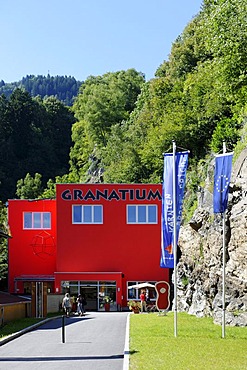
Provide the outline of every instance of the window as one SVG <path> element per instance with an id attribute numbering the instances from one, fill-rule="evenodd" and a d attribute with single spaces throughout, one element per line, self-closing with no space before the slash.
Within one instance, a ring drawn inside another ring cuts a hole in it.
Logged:
<path id="1" fill-rule="evenodd" d="M 142 290 L 145 290 L 148 295 L 148 296 L 151 301 L 155 300 L 157 296 L 155 288 L 141 288 L 139 289 L 135 288 L 131 288 L 131 286 L 141 283 L 138 281 L 129 281 L 127 284 L 127 299 L 130 300 L 138 300 L 140 299 L 140 295 Z M 155 285 L 156 282 L 154 281 L 149 281 L 150 284 Z"/>
<path id="2" fill-rule="evenodd" d="M 134 224 L 138 223 L 143 224 L 156 224 L 157 222 L 157 205 L 127 205 L 127 223 L 130 224 Z"/>
<path id="3" fill-rule="evenodd" d="M 24 212 L 24 229 L 50 229 L 51 227 L 51 216 L 50 212 Z"/>
<path id="4" fill-rule="evenodd" d="M 99 224 L 103 223 L 103 213 L 102 206 L 100 205 L 73 205 L 72 208 L 72 223 L 75 224 L 89 224 L 93 223 L 95 224 Z"/>

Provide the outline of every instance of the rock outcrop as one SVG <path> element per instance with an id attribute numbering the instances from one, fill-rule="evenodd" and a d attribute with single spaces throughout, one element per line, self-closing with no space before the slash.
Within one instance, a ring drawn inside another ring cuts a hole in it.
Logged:
<path id="1" fill-rule="evenodd" d="M 209 315 L 214 317 L 214 322 L 220 324 L 222 320 L 222 264 L 223 242 L 222 215 L 213 213 L 212 203 L 213 199 L 213 160 L 209 169 L 205 188 L 201 190 L 198 199 L 198 207 L 188 225 L 181 227 L 179 240 L 179 244 L 182 254 L 178 264 L 178 284 L 177 288 L 178 294 L 178 309 L 200 317 Z M 227 212 L 225 218 L 226 270 L 225 286 L 226 324 L 237 326 L 247 326 L 247 209 L 247 148 L 241 154 L 233 167 Z"/>

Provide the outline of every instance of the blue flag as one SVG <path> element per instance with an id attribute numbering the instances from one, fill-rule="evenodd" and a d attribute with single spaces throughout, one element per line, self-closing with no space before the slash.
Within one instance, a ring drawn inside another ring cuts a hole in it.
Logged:
<path id="1" fill-rule="evenodd" d="M 216 156 L 215 161 L 214 185 L 214 190 L 213 203 L 214 213 L 223 213 L 227 208 L 229 187 L 231 175 L 233 153 L 229 153 L 225 154 Z"/>
<path id="2" fill-rule="evenodd" d="M 174 266 L 173 248 L 174 238 L 174 216 L 173 193 L 173 154 L 164 154 L 164 170 L 163 177 L 162 200 L 162 223 L 161 256 L 160 267 L 173 268 Z M 180 152 L 176 153 L 175 162 L 175 176 L 176 198 L 176 244 L 177 244 L 180 226 L 181 225 L 183 201 L 186 178 L 186 172 L 188 164 L 188 152 Z"/>

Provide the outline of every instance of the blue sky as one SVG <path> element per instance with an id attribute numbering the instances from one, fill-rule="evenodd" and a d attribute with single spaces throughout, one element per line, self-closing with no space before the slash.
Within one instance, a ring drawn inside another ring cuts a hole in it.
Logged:
<path id="1" fill-rule="evenodd" d="M 202 0 L 71 0 L 0 0 L 0 12 L 1 16 L 0 27 L 0 80 L 7 82 L 17 81 L 28 74 L 41 75 L 62 75 L 73 76 L 78 80 L 83 81 L 90 75 L 102 75 L 106 73 L 133 68 L 145 74 L 147 80 L 153 77 L 156 70 L 163 61 L 168 59 L 172 44 L 192 18 L 200 11 Z"/>

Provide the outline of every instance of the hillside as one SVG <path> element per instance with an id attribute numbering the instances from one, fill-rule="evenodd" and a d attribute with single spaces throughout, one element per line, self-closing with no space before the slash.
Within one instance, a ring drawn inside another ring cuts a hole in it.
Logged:
<path id="1" fill-rule="evenodd" d="M 74 100 L 78 93 L 80 86 L 82 82 L 78 81 L 73 77 L 69 76 L 51 76 L 48 74 L 47 76 L 37 75 L 39 76 L 28 75 L 21 80 L 16 82 L 6 83 L 2 80 L 0 83 L 0 95 L 3 94 L 8 98 L 16 88 L 23 88 L 30 93 L 32 97 L 39 96 L 43 98 L 50 96 L 54 96 L 63 103 L 68 106 L 72 106 Z"/>

